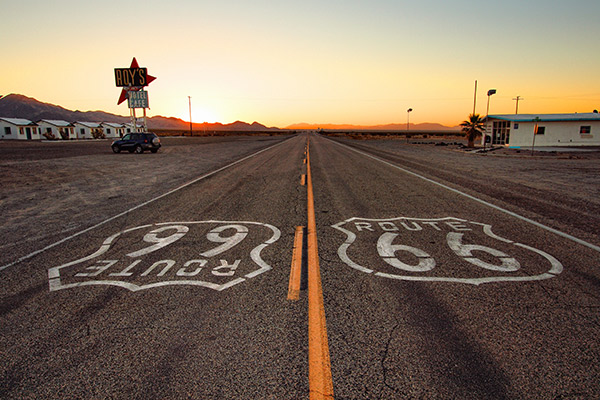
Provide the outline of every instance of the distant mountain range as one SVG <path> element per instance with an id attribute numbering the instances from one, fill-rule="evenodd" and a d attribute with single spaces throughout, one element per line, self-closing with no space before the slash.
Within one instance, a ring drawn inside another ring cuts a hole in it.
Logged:
<path id="1" fill-rule="evenodd" d="M 126 116 L 121 116 L 101 111 L 72 111 L 56 105 L 41 102 L 33 98 L 18 94 L 11 94 L 4 96 L 0 96 L 0 117 L 13 118 L 24 118 L 35 122 L 42 119 L 86 122 L 106 122 L 125 123 L 130 122 L 130 117 Z M 264 131 L 279 130 L 279 128 L 269 128 L 257 122 L 250 124 L 240 121 L 229 124 L 213 123 L 202 124 L 196 123 L 192 125 L 195 130 L 202 129 L 224 131 Z M 149 129 L 172 129 L 185 130 L 189 129 L 189 123 L 180 119 L 172 117 L 154 116 L 147 119 Z"/>
<path id="2" fill-rule="evenodd" d="M 407 127 L 406 123 L 365 126 L 344 124 L 316 124 L 300 123 L 286 127 L 286 129 L 311 129 L 340 130 L 357 131 L 366 130 L 389 131 L 405 131 Z M 409 130 L 420 131 L 439 131 L 460 130 L 460 126 L 450 127 L 435 123 L 425 123 L 415 124 L 409 123 Z"/>
<path id="3" fill-rule="evenodd" d="M 0 96 L 0 117 L 13 118 L 24 118 L 35 122 L 42 119 L 88 122 L 107 122 L 126 123 L 130 121 L 129 116 L 122 116 L 100 111 L 72 111 L 56 105 L 41 102 L 33 98 L 18 94 L 10 94 L 5 96 Z M 367 126 L 340 124 L 318 124 L 301 123 L 288 126 L 283 129 L 297 130 L 306 129 L 347 130 L 356 131 L 365 130 L 398 131 L 406 130 L 406 124 L 394 124 Z M 229 124 L 215 123 L 193 123 L 193 130 L 199 130 L 204 129 L 218 131 L 275 131 L 281 129 L 276 127 L 267 127 L 257 122 L 250 124 L 240 121 Z M 179 118 L 159 116 L 148 117 L 147 121 L 149 129 L 161 129 L 184 130 L 189 129 L 189 123 Z M 410 124 L 410 129 L 417 131 L 437 131 L 460 130 L 460 127 L 450 127 L 435 123 L 422 123 L 420 124 Z"/>

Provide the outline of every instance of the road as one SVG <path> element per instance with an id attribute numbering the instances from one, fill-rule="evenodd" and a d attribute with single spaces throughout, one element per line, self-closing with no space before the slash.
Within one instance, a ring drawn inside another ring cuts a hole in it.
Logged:
<path id="1" fill-rule="evenodd" d="M 18 220 L 16 238 L 37 233 L 39 240 L 14 243 L 2 257 L 0 296 L 0 398 L 136 398 L 143 399 L 262 398 L 285 399 L 318 398 L 308 357 L 313 341 L 309 334 L 309 289 L 315 285 L 306 253 L 303 258 L 303 283 L 298 300 L 287 300 L 296 227 L 307 225 L 309 211 L 314 211 L 324 317 L 323 328 L 334 397 L 339 399 L 452 398 L 600 398 L 599 254 L 600 236 L 580 219 L 560 218 L 571 203 L 564 195 L 550 206 L 531 205 L 537 192 L 520 191 L 516 198 L 490 180 L 487 185 L 466 184 L 468 174 L 455 181 L 461 167 L 437 162 L 435 150 L 426 168 L 415 168 L 415 159 L 389 148 L 310 134 L 307 166 L 307 135 L 176 146 L 154 155 L 90 154 L 72 162 L 165 165 L 153 190 L 145 189 L 144 174 L 133 168 L 131 186 L 123 201 L 102 205 L 116 191 L 95 190 L 95 211 L 68 214 L 74 230 L 51 236 L 52 227 L 32 219 Z M 307 204 L 306 168 L 310 168 L 315 210 Z M 179 171 L 168 169 L 177 159 Z M 506 194 L 496 197 L 492 189 Z"/>

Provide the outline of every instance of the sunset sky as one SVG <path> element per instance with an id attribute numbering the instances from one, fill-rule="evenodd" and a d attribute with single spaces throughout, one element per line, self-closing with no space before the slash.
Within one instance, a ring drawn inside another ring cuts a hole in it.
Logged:
<path id="1" fill-rule="evenodd" d="M 590 112 L 600 108 L 600 0 L 506 0 L 502 1 L 440 0 L 335 0 L 221 1 L 187 0 L 158 1 L 0 0 L 3 19 L 0 25 L 0 95 L 17 93 L 75 110 L 101 110 L 128 116 L 127 104 L 116 105 L 121 90 L 115 86 L 114 67 L 129 67 L 133 57 L 157 79 L 149 85 L 150 115 L 175 116 L 189 121 L 188 96 L 192 97 L 193 122 L 259 122 L 269 126 L 283 127 L 299 122 L 368 125 L 406 122 L 406 110 L 411 107 L 410 123 L 436 122 L 453 127 L 466 118 L 473 108 L 474 81 L 478 81 L 477 113 L 486 114 L 487 89 L 497 89 L 497 94 L 491 97 L 490 114 L 515 112 L 515 96 L 522 96 L 518 113 Z"/>

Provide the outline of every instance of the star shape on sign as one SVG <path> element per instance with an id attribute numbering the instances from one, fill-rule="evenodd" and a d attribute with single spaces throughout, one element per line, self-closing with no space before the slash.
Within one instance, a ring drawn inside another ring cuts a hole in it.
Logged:
<path id="1" fill-rule="evenodd" d="M 132 87 L 130 88 L 126 88 L 128 89 L 123 88 L 118 101 L 117 105 L 119 105 L 125 101 L 128 97 L 128 91 L 138 91 L 142 89 L 142 87 Z M 131 68 L 139 68 L 139 65 L 135 57 L 134 57 L 131 63 L 130 69 Z M 147 84 L 151 83 L 152 81 L 156 79 L 155 77 L 148 75 L 146 76 L 147 82 Z"/>

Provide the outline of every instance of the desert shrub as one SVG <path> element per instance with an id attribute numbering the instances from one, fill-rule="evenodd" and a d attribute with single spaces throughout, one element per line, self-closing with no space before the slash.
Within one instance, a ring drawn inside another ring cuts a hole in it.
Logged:
<path id="1" fill-rule="evenodd" d="M 91 132 L 94 139 L 105 139 L 106 137 L 103 131 L 104 130 L 95 130 L 95 129 Z"/>

